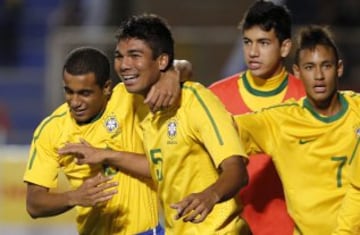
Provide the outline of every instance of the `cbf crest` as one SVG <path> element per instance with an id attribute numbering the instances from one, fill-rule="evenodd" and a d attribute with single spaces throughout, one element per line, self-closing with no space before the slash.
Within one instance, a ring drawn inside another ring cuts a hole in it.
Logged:
<path id="1" fill-rule="evenodd" d="M 119 123 L 115 116 L 110 116 L 106 118 L 104 124 L 105 127 L 108 132 L 113 133 L 117 132 L 117 131 L 119 128 Z"/>
<path id="2" fill-rule="evenodd" d="M 176 140 L 175 140 L 177 135 L 178 127 L 178 123 L 176 119 L 172 119 L 168 121 L 167 128 L 167 132 L 168 138 L 169 138 L 167 143 L 170 144 L 176 144 Z"/>

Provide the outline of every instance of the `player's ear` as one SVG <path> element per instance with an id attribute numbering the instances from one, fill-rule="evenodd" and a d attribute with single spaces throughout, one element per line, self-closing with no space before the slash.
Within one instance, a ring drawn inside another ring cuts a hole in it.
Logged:
<path id="1" fill-rule="evenodd" d="M 339 60 L 337 64 L 337 74 L 339 78 L 343 75 L 343 70 L 344 66 L 343 65 L 343 61 L 341 60 Z"/>
<path id="2" fill-rule="evenodd" d="M 110 79 L 106 81 L 104 85 L 103 90 L 105 95 L 110 96 L 112 92 L 112 82 Z"/>
<path id="3" fill-rule="evenodd" d="M 291 39 L 286 39 L 281 43 L 280 54 L 282 58 L 286 58 L 289 54 L 291 50 L 292 44 L 292 43 Z"/>
<path id="4" fill-rule="evenodd" d="M 295 76 L 296 77 L 300 79 L 301 79 L 300 74 L 300 70 L 298 65 L 297 64 L 293 64 L 292 68 L 293 72 L 293 73 Z"/>
<path id="5" fill-rule="evenodd" d="M 161 54 L 158 58 L 159 65 L 159 69 L 160 71 L 164 71 L 167 67 L 169 63 L 169 58 L 168 54 L 162 53 L 164 54 Z"/>

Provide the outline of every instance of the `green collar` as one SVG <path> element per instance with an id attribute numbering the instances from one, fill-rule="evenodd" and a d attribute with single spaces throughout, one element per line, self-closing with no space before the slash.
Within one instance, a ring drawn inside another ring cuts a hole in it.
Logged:
<path id="1" fill-rule="evenodd" d="M 323 122 L 328 123 L 335 121 L 339 119 L 344 115 L 348 108 L 348 103 L 342 94 L 338 93 L 338 98 L 341 104 L 341 108 L 339 112 L 336 114 L 332 116 L 326 117 L 327 116 L 322 116 L 317 112 L 314 109 L 307 97 L 304 100 L 303 104 L 306 109 L 317 119 Z"/>
<path id="2" fill-rule="evenodd" d="M 269 91 L 261 91 L 256 89 L 252 87 L 251 86 L 246 76 L 246 73 L 244 73 L 242 77 L 243 83 L 246 90 L 250 93 L 256 96 L 258 96 L 267 97 L 276 95 L 283 91 L 287 86 L 288 84 L 288 75 L 286 75 L 286 77 L 283 81 L 276 89 Z"/>

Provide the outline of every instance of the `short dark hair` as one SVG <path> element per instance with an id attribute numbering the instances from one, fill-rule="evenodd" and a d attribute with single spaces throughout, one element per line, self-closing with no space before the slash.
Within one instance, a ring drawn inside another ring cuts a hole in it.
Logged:
<path id="1" fill-rule="evenodd" d="M 174 58 L 174 42 L 169 25 L 167 24 L 166 20 L 154 14 L 144 14 L 140 15 L 136 15 L 131 17 L 127 20 L 122 22 L 116 34 L 116 39 L 119 41 L 130 38 L 134 38 L 145 41 L 152 51 L 153 60 L 159 56 L 164 53 L 169 56 L 169 61 L 168 66 L 164 69 L 166 70 L 172 66 Z"/>
<path id="2" fill-rule="evenodd" d="M 65 61 L 63 68 L 63 72 L 65 71 L 70 74 L 75 75 L 81 75 L 91 73 L 95 73 L 96 82 L 101 88 L 105 86 L 106 81 L 110 80 L 110 62 L 108 58 L 105 53 L 96 48 L 88 47 L 80 47 L 71 51 L 68 55 Z"/>
<path id="3" fill-rule="evenodd" d="M 243 32 L 248 29 L 252 28 L 254 26 L 258 26 L 265 31 L 269 31 L 273 28 L 280 43 L 287 39 L 291 39 L 291 27 L 292 23 L 290 11 L 288 9 L 285 5 L 277 5 L 270 1 L 258 0 L 248 9 L 239 25 Z"/>
<path id="4" fill-rule="evenodd" d="M 313 25 L 309 25 L 301 28 L 297 36 L 295 56 L 295 64 L 299 65 L 299 57 L 300 51 L 308 49 L 310 50 L 314 50 L 316 46 L 320 45 L 331 48 L 333 51 L 335 56 L 336 62 L 339 60 L 339 51 L 334 41 L 333 36 L 328 26 Z"/>

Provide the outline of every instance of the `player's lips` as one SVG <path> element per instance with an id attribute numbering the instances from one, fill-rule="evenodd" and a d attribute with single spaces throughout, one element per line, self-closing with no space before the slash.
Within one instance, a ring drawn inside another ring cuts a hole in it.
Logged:
<path id="1" fill-rule="evenodd" d="M 261 67 L 261 63 L 257 61 L 249 61 L 248 66 L 249 69 L 251 70 L 255 70 L 260 68 Z"/>
<path id="2" fill-rule="evenodd" d="M 72 109 L 72 113 L 76 116 L 83 116 L 85 114 L 86 110 L 84 109 L 80 110 Z"/>
<path id="3" fill-rule="evenodd" d="M 320 93 L 322 93 L 326 91 L 326 86 L 324 85 L 315 85 L 313 88 L 315 92 Z"/>

